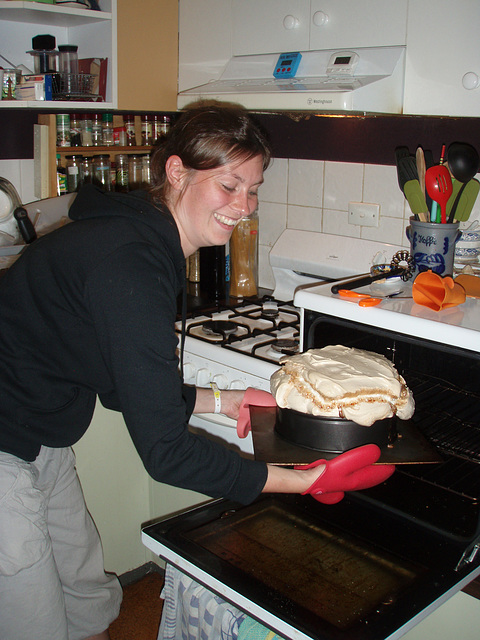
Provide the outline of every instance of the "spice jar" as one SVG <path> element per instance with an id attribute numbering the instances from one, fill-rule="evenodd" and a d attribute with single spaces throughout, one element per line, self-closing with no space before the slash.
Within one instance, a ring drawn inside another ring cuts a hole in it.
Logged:
<path id="1" fill-rule="evenodd" d="M 103 146 L 111 146 L 114 144 L 113 133 L 113 115 L 110 113 L 104 113 L 102 117 L 102 140 Z"/>
<path id="2" fill-rule="evenodd" d="M 103 188 L 107 191 L 111 191 L 111 166 L 110 159 L 109 155 L 97 155 L 93 157 L 93 183 Z"/>
<path id="3" fill-rule="evenodd" d="M 100 116 L 97 112 L 96 114 L 92 114 L 92 142 L 93 146 L 102 146 L 103 140 L 103 128 L 102 121 Z"/>
<path id="4" fill-rule="evenodd" d="M 142 187 L 144 188 L 150 185 L 151 179 L 151 175 L 150 156 L 145 154 L 142 158 Z"/>
<path id="5" fill-rule="evenodd" d="M 153 143 L 153 134 L 152 121 L 149 115 L 142 115 L 141 120 L 141 146 L 151 146 Z"/>
<path id="6" fill-rule="evenodd" d="M 258 290 L 258 230 L 259 224 L 257 211 L 250 216 L 243 218 L 237 225 L 232 234 L 230 241 L 230 295 L 234 297 L 255 296 Z"/>
<path id="7" fill-rule="evenodd" d="M 71 134 L 70 127 L 70 114 L 56 114 L 56 147 L 66 147 L 70 146 L 70 138 Z"/>
<path id="8" fill-rule="evenodd" d="M 69 156 L 66 156 L 67 182 L 67 189 L 68 193 L 78 191 L 80 184 L 80 170 L 81 162 L 84 156 L 78 155 L 73 155 Z"/>
<path id="9" fill-rule="evenodd" d="M 82 146 L 92 146 L 93 143 L 92 138 L 92 118 L 90 114 L 84 114 L 82 122 L 81 135 Z"/>
<path id="10" fill-rule="evenodd" d="M 124 122 L 126 133 L 126 146 L 136 146 L 135 118 L 133 114 L 129 114 L 124 116 Z"/>
<path id="11" fill-rule="evenodd" d="M 119 154 L 115 156 L 116 168 L 116 172 L 115 191 L 120 192 L 128 192 L 129 188 L 129 159 L 128 155 L 124 154 Z"/>
<path id="12" fill-rule="evenodd" d="M 83 157 L 80 163 L 80 187 L 87 183 L 92 183 L 93 179 L 93 161 L 91 157 L 87 156 Z"/>
<path id="13" fill-rule="evenodd" d="M 74 147 L 75 146 L 82 146 L 81 131 L 82 133 L 82 122 L 81 118 L 79 114 L 70 114 L 70 146 Z"/>
<path id="14" fill-rule="evenodd" d="M 152 131 L 153 143 L 155 144 L 162 141 L 166 136 L 169 130 L 170 126 L 170 116 L 164 116 L 154 115 L 152 121 Z"/>
<path id="15" fill-rule="evenodd" d="M 142 178 L 142 160 L 141 156 L 137 155 L 129 155 L 129 166 L 128 170 L 129 176 L 129 190 L 133 190 L 141 188 Z"/>

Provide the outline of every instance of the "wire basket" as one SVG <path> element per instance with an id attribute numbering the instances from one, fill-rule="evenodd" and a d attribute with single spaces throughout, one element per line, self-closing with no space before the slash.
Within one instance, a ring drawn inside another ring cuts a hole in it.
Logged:
<path id="1" fill-rule="evenodd" d="M 97 99 L 97 95 L 93 93 L 96 75 L 79 73 L 78 74 L 68 73 L 54 73 L 52 79 L 52 98 L 55 100 L 73 100 L 77 101 L 86 100 L 91 101 Z"/>

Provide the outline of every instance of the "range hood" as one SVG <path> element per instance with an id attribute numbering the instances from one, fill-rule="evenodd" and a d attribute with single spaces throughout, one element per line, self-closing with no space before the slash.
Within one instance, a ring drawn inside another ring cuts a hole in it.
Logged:
<path id="1" fill-rule="evenodd" d="M 403 98 L 405 46 L 311 51 L 233 56 L 227 64 L 220 78 L 199 86 L 178 93 L 178 108 L 183 108 L 192 102 L 201 98 L 239 103 L 248 109 L 257 110 L 310 110 L 330 112 L 347 112 L 402 113 Z"/>

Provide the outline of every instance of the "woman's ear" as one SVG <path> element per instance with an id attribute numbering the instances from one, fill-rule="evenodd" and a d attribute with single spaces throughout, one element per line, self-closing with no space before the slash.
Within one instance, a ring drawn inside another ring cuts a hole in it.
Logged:
<path id="1" fill-rule="evenodd" d="M 167 160 L 165 166 L 165 170 L 168 181 L 171 187 L 177 191 L 181 191 L 184 185 L 185 180 L 187 175 L 187 172 L 180 157 L 176 155 L 171 155 Z"/>

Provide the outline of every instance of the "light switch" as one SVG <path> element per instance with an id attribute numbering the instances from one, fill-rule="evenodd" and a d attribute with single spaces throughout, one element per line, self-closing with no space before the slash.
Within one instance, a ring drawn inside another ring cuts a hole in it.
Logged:
<path id="1" fill-rule="evenodd" d="M 359 202 L 349 202 L 348 209 L 348 220 L 349 224 L 362 226 L 377 227 L 379 226 L 379 215 L 380 205 L 376 204 Z"/>

